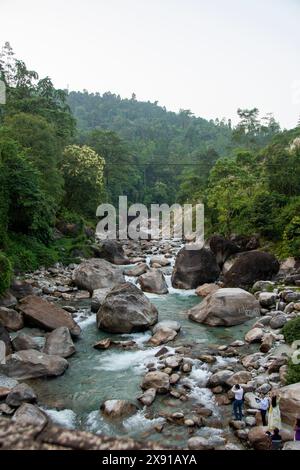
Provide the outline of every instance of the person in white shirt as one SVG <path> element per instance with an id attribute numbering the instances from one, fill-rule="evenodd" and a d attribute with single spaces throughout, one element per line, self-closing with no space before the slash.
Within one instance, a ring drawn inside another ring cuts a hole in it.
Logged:
<path id="1" fill-rule="evenodd" d="M 244 391 L 242 387 L 238 384 L 236 384 L 231 389 L 234 394 L 233 410 L 235 417 L 235 419 L 239 421 L 242 420 L 243 415 L 242 413 L 243 401 Z"/>
<path id="2" fill-rule="evenodd" d="M 270 405 L 270 401 L 268 397 L 269 396 L 267 396 L 260 398 L 256 398 L 256 402 L 259 404 L 263 427 L 267 425 L 266 415 Z"/>

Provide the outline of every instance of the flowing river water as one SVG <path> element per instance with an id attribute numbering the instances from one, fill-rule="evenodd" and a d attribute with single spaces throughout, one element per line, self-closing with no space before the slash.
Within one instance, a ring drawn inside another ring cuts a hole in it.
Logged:
<path id="1" fill-rule="evenodd" d="M 161 411 L 173 413 L 178 411 L 187 412 L 198 403 L 212 409 L 216 418 L 222 419 L 220 408 L 215 403 L 213 394 L 205 386 L 210 374 L 207 365 L 194 358 L 192 371 L 187 380 L 189 388 L 189 400 L 183 403 L 168 396 L 158 396 L 152 406 L 147 409 L 141 406 L 138 412 L 128 418 L 116 421 L 103 417 L 99 409 L 103 401 L 110 399 L 126 399 L 136 403 L 137 396 L 141 393 L 140 384 L 147 370 L 146 365 L 159 360 L 154 356 L 162 346 L 155 347 L 147 345 L 147 341 L 151 337 L 150 332 L 121 335 L 106 334 L 96 328 L 96 315 L 90 312 L 90 301 L 80 301 L 80 315 L 77 319 L 82 329 L 81 338 L 76 341 L 76 354 L 68 359 L 71 364 L 63 376 L 52 379 L 35 379 L 32 384 L 37 392 L 43 408 L 54 422 L 70 428 L 76 428 L 109 435 L 129 436 L 142 440 L 163 441 L 165 445 L 185 446 L 189 436 L 187 427 L 168 424 L 161 435 L 154 427 L 164 423 L 164 418 L 159 415 Z M 175 340 L 167 345 L 169 351 L 173 352 L 175 347 L 190 345 L 201 348 L 212 344 L 217 345 L 228 344 L 236 339 L 242 339 L 250 323 L 228 328 L 210 327 L 189 321 L 184 312 L 202 300 L 193 291 L 185 291 L 171 288 L 170 268 L 166 279 L 169 286 L 169 293 L 165 295 L 146 294 L 152 303 L 156 305 L 159 313 L 159 320 L 178 320 L 181 325 L 181 331 Z M 131 350 L 122 350 L 114 348 L 99 351 L 93 348 L 93 343 L 107 337 L 112 337 L 117 340 L 133 339 L 139 347 Z M 224 433 L 224 429 L 206 428 L 199 428 L 195 433 L 207 437 Z M 234 362 L 237 359 L 217 357 L 217 361 Z M 136 283 L 136 278 L 126 277 L 131 282 Z M 228 420 L 231 414 L 227 406 Z M 78 302 L 73 304 L 78 308 Z"/>

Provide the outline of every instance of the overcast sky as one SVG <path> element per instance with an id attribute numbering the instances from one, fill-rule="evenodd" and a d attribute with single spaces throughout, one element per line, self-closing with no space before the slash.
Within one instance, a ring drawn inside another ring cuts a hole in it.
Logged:
<path id="1" fill-rule="evenodd" d="M 300 115 L 300 0 L 25 0 L 0 0 L 0 42 L 9 41 L 18 56 L 42 76 L 50 76 L 57 87 L 101 92 L 110 91 L 128 98 L 134 92 L 139 100 L 157 101 L 169 110 L 190 109 L 197 115 L 209 119 L 218 117 L 235 118 L 237 107 L 259 107 L 262 115 L 272 111 L 283 127 L 294 128 Z"/>

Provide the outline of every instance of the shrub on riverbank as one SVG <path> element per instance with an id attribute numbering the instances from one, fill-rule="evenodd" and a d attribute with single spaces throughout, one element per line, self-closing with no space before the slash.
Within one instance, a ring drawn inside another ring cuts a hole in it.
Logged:
<path id="1" fill-rule="evenodd" d="M 0 295 L 2 295 L 9 287 L 11 282 L 12 274 L 12 268 L 10 260 L 2 253 L 0 253 Z"/>
<path id="2" fill-rule="evenodd" d="M 286 381 L 287 385 L 288 385 L 300 382 L 300 364 L 294 364 L 291 360 L 288 365 L 288 370 L 286 378 Z M 299 353 L 299 358 L 300 356 L 300 351 Z"/>
<path id="3" fill-rule="evenodd" d="M 285 324 L 282 330 L 282 332 L 284 336 L 286 342 L 290 344 L 297 340 L 300 340 L 300 317 L 294 318 L 296 319 L 291 320 Z"/>

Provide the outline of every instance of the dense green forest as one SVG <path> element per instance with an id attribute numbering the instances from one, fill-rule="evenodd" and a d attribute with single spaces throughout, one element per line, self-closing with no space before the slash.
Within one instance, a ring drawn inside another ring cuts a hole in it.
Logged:
<path id="1" fill-rule="evenodd" d="M 61 260 L 68 263 L 76 252 L 89 253 L 88 228 L 94 226 L 96 206 L 105 201 L 116 203 L 119 195 L 126 194 L 130 202 L 157 203 L 192 202 L 201 201 L 205 203 L 206 215 L 206 234 L 219 233 L 229 236 L 234 233 L 247 234 L 258 233 L 279 256 L 300 256 L 300 127 L 284 132 L 271 115 L 260 118 L 258 109 L 238 110 L 239 122 L 235 127 L 225 120 L 208 121 L 194 116 L 189 110 L 182 110 L 178 113 L 170 112 L 156 103 L 138 102 L 134 94 L 130 100 L 111 93 L 68 92 L 56 89 L 48 77 L 40 79 L 36 72 L 28 70 L 23 61 L 16 58 L 8 42 L 0 53 L 0 79 L 6 84 L 6 104 L 0 105 L 0 251 L 0 263 L 4 272 L 29 270 Z M 59 237 L 55 228 L 61 228 L 63 224 L 74 224 L 76 229 L 72 236 Z M 0 279 L 0 290 L 7 286 L 9 275 Z"/>

